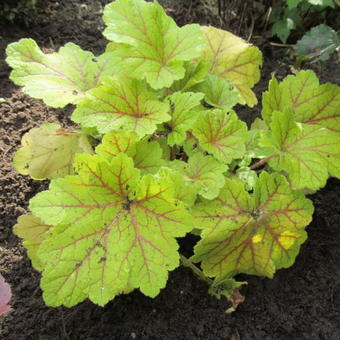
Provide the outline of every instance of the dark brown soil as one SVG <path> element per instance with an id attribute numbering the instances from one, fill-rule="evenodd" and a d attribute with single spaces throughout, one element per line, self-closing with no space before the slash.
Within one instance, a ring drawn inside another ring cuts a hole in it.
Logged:
<path id="1" fill-rule="evenodd" d="M 96 53 L 102 51 L 105 41 L 101 35 L 100 8 L 106 1 L 65 0 L 61 1 L 46 1 L 45 15 L 40 25 L 26 30 L 17 26 L 0 25 L 0 96 L 6 100 L 0 107 L 0 150 L 1 158 L 0 200 L 0 272 L 12 286 L 13 294 L 12 304 L 14 311 L 5 318 L 0 319 L 0 339 L 17 340 L 26 339 L 186 339 L 236 340 L 241 339 L 316 339 L 335 340 L 340 338 L 340 180 L 330 179 L 326 187 L 311 197 L 315 205 L 314 220 L 308 228 L 309 239 L 303 246 L 294 266 L 286 270 L 280 270 L 272 280 L 253 277 L 241 277 L 250 283 L 241 290 L 247 300 L 231 315 L 223 313 L 228 306 L 224 300 L 219 301 L 207 294 L 207 286 L 196 278 L 188 269 L 180 268 L 171 273 L 167 286 L 156 299 L 147 298 L 137 291 L 129 295 L 118 297 L 104 308 L 85 302 L 73 308 L 49 308 L 44 305 L 39 286 L 40 274 L 33 270 L 19 239 L 13 235 L 11 230 L 18 216 L 25 213 L 28 201 L 34 195 L 45 188 L 47 183 L 32 180 L 15 172 L 11 164 L 13 154 L 19 146 L 22 135 L 30 129 L 47 121 L 58 121 L 66 126 L 70 124 L 69 117 L 72 108 L 60 110 L 48 109 L 42 102 L 29 98 L 8 80 L 9 69 L 4 62 L 4 50 L 7 44 L 23 37 L 32 37 L 46 50 L 57 48 L 68 41 L 72 41 Z M 260 42 L 265 53 L 263 78 L 256 88 L 258 94 L 266 88 L 271 72 L 275 71 L 281 78 L 289 73 L 288 59 L 281 50 L 275 49 L 266 43 Z M 316 72 L 323 81 L 339 82 L 339 66 L 334 58 Z M 260 111 L 258 107 L 252 110 L 241 108 L 241 117 L 248 120 Z M 185 251 L 193 241 L 190 237 L 181 242 Z"/>

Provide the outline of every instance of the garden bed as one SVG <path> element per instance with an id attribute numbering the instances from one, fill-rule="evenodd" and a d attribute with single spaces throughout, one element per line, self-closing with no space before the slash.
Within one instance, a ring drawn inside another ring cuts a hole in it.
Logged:
<path id="1" fill-rule="evenodd" d="M 0 321 L 0 339 L 7 339 L 217 339 L 340 339 L 340 180 L 330 179 L 326 187 L 310 197 L 316 206 L 313 221 L 307 229 L 309 238 L 303 246 L 294 266 L 278 272 L 272 280 L 255 277 L 241 277 L 249 282 L 241 291 L 246 299 L 232 315 L 225 314 L 228 304 L 225 300 L 218 300 L 208 295 L 206 283 L 197 280 L 189 269 L 180 268 L 171 273 L 167 286 L 156 299 L 151 299 L 136 291 L 131 294 L 119 297 L 102 308 L 87 301 L 73 308 L 49 308 L 44 305 L 39 286 L 40 273 L 33 270 L 19 239 L 11 233 L 17 217 L 26 212 L 28 200 L 47 186 L 47 181 L 39 182 L 17 174 L 12 165 L 13 154 L 19 146 L 22 134 L 44 122 L 60 122 L 64 127 L 72 124 L 69 118 L 72 107 L 56 110 L 48 108 L 40 101 L 28 97 L 8 79 L 10 70 L 4 61 L 4 51 L 8 43 L 27 37 L 34 38 L 45 51 L 51 51 L 70 41 L 96 53 L 101 53 L 106 42 L 101 33 L 103 25 L 99 18 L 101 7 L 106 1 L 46 1 L 45 17 L 39 25 L 26 29 L 19 26 L 0 24 L 0 97 L 6 100 L 0 106 L 0 153 L 1 157 L 0 200 L 0 271 L 13 288 L 12 306 L 14 311 Z M 290 72 L 289 61 L 284 49 L 270 46 L 267 40 L 258 37 L 254 34 L 253 44 L 259 44 L 264 56 L 263 77 L 254 90 L 260 94 L 266 87 L 273 71 L 280 80 Z M 322 82 L 340 82 L 339 65 L 335 57 L 320 68 L 314 68 Z M 240 108 L 240 117 L 249 122 L 261 111 L 259 106 L 254 109 Z M 186 19 L 176 17 L 181 14 L 169 8 L 169 14 L 174 14 L 179 22 L 190 21 L 195 17 L 186 12 Z M 192 242 L 190 236 L 180 241 L 184 254 Z M 202 17 L 201 24 L 209 21 Z"/>

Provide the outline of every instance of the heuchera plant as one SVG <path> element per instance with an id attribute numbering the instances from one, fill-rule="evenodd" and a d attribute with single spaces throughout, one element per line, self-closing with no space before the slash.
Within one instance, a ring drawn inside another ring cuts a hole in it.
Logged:
<path id="1" fill-rule="evenodd" d="M 73 306 L 88 298 L 96 304 L 104 305 L 118 295 L 138 289 L 147 296 L 154 297 L 165 287 L 169 272 L 179 266 L 180 260 L 210 284 L 209 292 L 217 296 L 226 295 L 235 305 L 242 300 L 237 288 L 245 282 L 237 282 L 233 276 L 242 273 L 273 277 L 276 270 L 291 266 L 307 236 L 305 229 L 312 219 L 313 204 L 304 194 L 323 187 L 329 175 L 340 177 L 340 144 L 339 87 L 331 84 L 320 85 L 313 71 L 302 71 L 279 82 L 274 77 L 263 97 L 262 119 L 257 119 L 249 130 L 232 109 L 238 103 L 253 106 L 258 102 L 251 89 L 260 77 L 259 69 L 262 59 L 260 51 L 232 34 L 216 28 L 193 25 L 178 27 L 157 2 L 152 3 L 139 0 L 118 0 L 106 6 L 104 13 L 105 37 L 111 41 L 102 55 L 96 56 L 69 42 L 56 53 L 44 54 L 32 39 L 23 39 L 7 47 L 7 62 L 13 68 L 11 79 L 29 95 L 43 100 L 47 105 L 57 108 L 75 104 L 71 119 L 80 126 L 76 129 L 65 129 L 57 124 L 46 123 L 24 135 L 21 147 L 15 156 L 14 164 L 19 173 L 28 175 L 37 180 L 52 179 L 49 190 L 37 194 L 29 203 L 30 213 L 19 218 L 13 231 L 23 239 L 34 267 L 42 273 L 41 285 L 46 303 L 51 306 Z M 189 260 L 179 253 L 176 238 L 185 236 L 189 231 L 201 236 Z"/>

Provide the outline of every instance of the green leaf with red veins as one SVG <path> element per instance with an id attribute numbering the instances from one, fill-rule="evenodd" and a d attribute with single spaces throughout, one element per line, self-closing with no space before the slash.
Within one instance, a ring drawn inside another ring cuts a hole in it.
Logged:
<path id="1" fill-rule="evenodd" d="M 200 102 L 203 98 L 203 94 L 199 93 L 185 92 L 181 93 L 177 92 L 168 97 L 171 108 L 170 114 L 171 120 L 166 123 L 166 126 L 170 131 L 168 135 L 167 141 L 170 146 L 178 145 L 182 145 L 186 138 L 186 132 L 191 129 L 194 123 L 197 119 L 204 108 L 200 104 Z"/>
<path id="2" fill-rule="evenodd" d="M 126 154 L 133 159 L 135 167 L 141 170 L 142 175 L 143 174 L 151 173 L 152 174 L 157 172 L 161 166 L 165 165 L 165 162 L 162 157 L 163 152 L 160 145 L 157 141 L 151 141 L 146 137 L 140 141 L 137 135 L 133 132 L 114 131 L 107 134 L 104 137 L 101 144 L 97 146 L 96 153 L 109 160 L 116 156 L 122 152 Z"/>
<path id="3" fill-rule="evenodd" d="M 253 194 L 249 194 L 239 182 L 227 179 L 225 187 L 220 191 L 220 195 L 213 201 L 209 201 L 197 204 L 193 211 L 198 223 L 203 230 L 201 241 L 195 246 L 195 254 L 192 259 L 196 262 L 201 261 L 203 270 L 206 275 L 219 278 L 224 277 L 231 277 L 239 273 L 243 273 L 271 277 L 277 269 L 286 268 L 292 265 L 301 245 L 307 237 L 304 228 L 312 220 L 313 207 L 311 201 L 307 199 L 299 192 L 293 192 L 283 175 L 262 172 L 255 186 Z"/>
<path id="4" fill-rule="evenodd" d="M 40 259 L 37 255 L 37 252 L 42 242 L 46 239 L 49 232 L 53 226 L 45 224 L 41 221 L 41 219 L 31 214 L 26 214 L 19 217 L 16 225 L 14 226 L 13 231 L 16 235 L 23 239 L 23 245 L 27 250 L 28 255 L 31 261 L 34 268 L 40 271 L 44 268 L 43 267 Z"/>
<path id="5" fill-rule="evenodd" d="M 214 75 L 208 75 L 204 81 L 196 86 L 195 86 L 194 90 L 198 92 L 204 93 L 205 97 L 205 101 L 210 105 L 228 111 L 239 102 L 239 95 L 237 91 L 233 89 L 233 85 L 227 80 Z"/>
<path id="6" fill-rule="evenodd" d="M 133 160 L 121 152 L 109 162 L 99 156 L 79 155 L 77 166 L 80 174 L 52 181 L 50 190 L 41 193 L 31 200 L 30 209 L 46 223 L 58 224 L 66 222 L 70 226 L 62 232 L 50 236 L 40 246 L 38 254 L 44 265 L 41 284 L 44 291 L 44 299 L 48 305 L 56 306 L 61 305 L 72 306 L 87 298 L 102 306 L 122 292 L 138 288 L 146 295 L 155 297 L 166 284 L 168 273 L 179 265 L 178 245 L 175 238 L 183 236 L 192 229 L 190 216 L 182 203 L 174 199 L 173 183 L 167 178 L 148 175 L 140 178 L 138 170 L 133 168 Z"/>
<path id="7" fill-rule="evenodd" d="M 47 178 L 51 179 L 65 176 L 74 173 L 73 168 L 74 158 L 77 153 L 93 153 L 92 148 L 86 136 L 79 131 L 69 131 L 61 128 L 59 124 L 53 123 L 46 123 L 37 128 L 33 128 L 22 137 L 22 147 L 16 153 L 13 162 L 15 169 L 21 174 L 28 175 L 34 179 L 42 180 Z"/>
<path id="8" fill-rule="evenodd" d="M 174 81 L 183 78 L 185 74 L 185 70 L 183 66 L 183 62 L 199 57 L 205 46 L 205 45 L 199 25 L 187 25 L 179 28 L 171 17 L 167 16 L 164 10 L 157 2 L 151 3 L 140 0 L 118 0 L 105 7 L 104 14 L 104 21 L 107 26 L 104 32 L 104 36 L 109 40 L 119 43 L 124 43 L 124 45 L 118 46 L 114 52 L 121 61 L 121 67 L 138 78 L 145 78 L 153 88 L 158 89 L 171 86 Z"/>
<path id="9" fill-rule="evenodd" d="M 290 108 L 294 113 L 295 121 L 311 125 L 321 125 L 335 132 L 340 132 L 340 86 L 328 83 L 321 85 L 315 73 L 310 70 L 298 72 L 296 75 L 288 75 L 280 84 L 274 77 L 270 82 L 268 91 L 263 94 L 262 104 L 263 108 L 262 115 L 268 124 L 271 120 L 275 111 L 283 111 Z"/>
<path id="10" fill-rule="evenodd" d="M 120 205 L 124 203 L 128 194 L 128 188 L 133 187 L 138 180 L 140 170 L 134 168 L 133 160 L 124 154 L 120 153 L 109 162 L 97 155 L 87 155 L 85 154 L 77 155 L 75 166 L 78 171 L 79 175 L 75 176 L 68 176 L 63 178 L 52 180 L 48 191 L 44 191 L 35 196 L 30 202 L 29 206 L 34 215 L 41 218 L 44 223 L 53 225 L 66 224 L 98 224 L 103 225 L 113 216 L 117 213 Z"/>
<path id="11" fill-rule="evenodd" d="M 13 70 L 9 78 L 17 85 L 24 86 L 24 92 L 35 98 L 41 99 L 48 105 L 54 107 L 63 107 L 70 103 L 75 104 L 85 97 L 87 91 L 97 86 L 103 77 L 112 75 L 117 71 L 112 62 L 112 56 L 108 53 L 96 58 L 91 52 L 82 50 L 80 47 L 72 43 L 68 43 L 59 49 L 59 52 L 44 54 L 33 39 L 22 39 L 19 41 L 11 44 L 6 48 L 7 57 L 6 61 Z"/>
<path id="12" fill-rule="evenodd" d="M 185 76 L 181 79 L 174 82 L 170 88 L 166 90 L 171 93 L 176 92 L 187 91 L 196 85 L 204 81 L 208 73 L 209 69 L 208 65 L 205 61 L 201 61 L 197 63 L 193 62 L 184 62 L 185 72 Z"/>
<path id="13" fill-rule="evenodd" d="M 86 127 L 96 127 L 100 133 L 105 133 L 118 130 L 132 131 L 136 133 L 140 138 L 148 134 L 152 134 L 156 129 L 157 125 L 171 118 L 168 114 L 169 108 L 169 104 L 160 102 L 157 98 L 157 93 L 146 88 L 144 81 L 121 78 L 115 79 L 111 79 L 107 85 L 100 86 L 93 90 L 89 91 L 89 98 L 82 101 L 73 113 L 72 118 L 74 121 Z"/>
<path id="14" fill-rule="evenodd" d="M 217 159 L 223 163 L 228 164 L 235 158 L 241 158 L 245 152 L 245 143 L 247 139 L 247 127 L 245 123 L 239 120 L 234 112 L 226 113 L 221 110 L 208 110 L 196 121 L 192 131 L 194 136 L 198 139 L 200 148 L 214 155 L 216 159 Z"/>
<path id="15" fill-rule="evenodd" d="M 225 178 L 223 174 L 227 171 L 228 167 L 222 164 L 215 159 L 211 156 L 207 156 L 200 153 L 196 153 L 189 157 L 188 163 L 177 160 L 170 163 L 170 166 L 182 173 L 186 178 L 192 182 L 193 187 L 198 185 L 200 189 L 199 189 L 198 193 L 203 197 L 207 199 L 214 199 L 219 193 L 220 189 L 224 186 L 224 182 Z"/>
<path id="16" fill-rule="evenodd" d="M 164 167 L 159 170 L 159 175 L 163 178 L 169 177 L 169 179 L 174 185 L 174 198 L 184 203 L 188 207 L 192 207 L 194 204 L 197 197 L 198 192 L 200 188 L 198 184 L 193 183 L 187 178 L 179 171 L 166 167 Z"/>
<path id="17" fill-rule="evenodd" d="M 296 190 L 308 188 L 313 190 L 317 190 L 325 185 L 329 174 L 336 177 L 340 177 L 340 134 L 329 130 L 319 125 L 300 124 L 295 122 L 292 114 L 274 111 L 270 126 L 271 130 L 264 132 L 260 140 L 260 145 L 271 151 L 268 162 L 269 166 L 278 171 L 282 171 L 286 172 L 292 185 Z"/>
<path id="18" fill-rule="evenodd" d="M 262 55 L 259 49 L 247 43 L 242 39 L 226 31 L 212 27 L 208 27 L 202 26 L 202 30 L 204 37 L 207 42 L 207 47 L 202 55 L 200 59 L 209 63 L 210 67 L 210 73 L 228 80 L 233 84 L 240 95 L 239 102 L 253 107 L 257 102 L 256 96 L 251 89 L 260 79 L 260 71 L 259 69 L 262 64 Z"/>

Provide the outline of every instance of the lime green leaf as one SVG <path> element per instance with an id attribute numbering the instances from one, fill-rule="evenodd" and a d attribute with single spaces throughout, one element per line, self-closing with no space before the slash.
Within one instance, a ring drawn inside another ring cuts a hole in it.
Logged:
<path id="1" fill-rule="evenodd" d="M 185 62 L 184 64 L 185 72 L 185 76 L 181 79 L 175 81 L 169 90 L 171 92 L 175 92 L 186 91 L 190 89 L 194 86 L 200 83 L 204 80 L 208 73 L 209 69 L 209 65 L 203 61 L 197 63 L 193 62 Z"/>
<path id="2" fill-rule="evenodd" d="M 111 132 L 105 135 L 101 144 L 97 146 L 96 153 L 109 160 L 122 152 L 126 154 L 133 159 L 135 167 L 141 170 L 141 173 L 156 173 L 161 166 L 165 165 L 165 162 L 162 158 L 162 150 L 159 144 L 155 141 L 149 141 L 147 137 L 140 141 L 134 132 L 122 132 Z"/>
<path id="3" fill-rule="evenodd" d="M 239 102 L 239 96 L 238 92 L 234 90 L 232 84 L 227 80 L 214 75 L 208 75 L 204 82 L 201 83 L 195 87 L 195 91 L 204 93 L 205 97 L 205 101 L 210 105 L 228 111 Z"/>
<path id="4" fill-rule="evenodd" d="M 54 107 L 63 107 L 70 103 L 74 104 L 83 98 L 88 90 L 96 87 L 102 77 L 107 76 L 113 73 L 113 66 L 108 53 L 106 56 L 95 58 L 91 52 L 82 50 L 80 47 L 72 43 L 68 43 L 56 53 L 44 54 L 33 39 L 21 39 L 20 41 L 10 44 L 7 48 L 7 62 L 13 69 L 10 78 L 16 85 L 24 86 L 24 91 L 29 95 L 35 98 L 41 99 L 48 105 Z"/>
<path id="5" fill-rule="evenodd" d="M 251 128 L 247 133 L 246 150 L 245 154 L 242 161 L 244 164 L 242 165 L 249 165 L 254 158 L 263 158 L 271 155 L 272 150 L 264 148 L 259 145 L 260 138 L 263 131 L 268 130 L 268 126 L 262 119 L 256 118 L 254 122 L 252 123 Z"/>
<path id="6" fill-rule="evenodd" d="M 192 183 L 191 180 L 184 177 L 183 174 L 178 171 L 166 167 L 160 169 L 159 173 L 162 178 L 169 177 L 169 180 L 173 183 L 174 187 L 174 198 L 184 203 L 188 207 L 193 206 L 197 197 L 198 192 L 200 188 L 197 183 Z"/>
<path id="7" fill-rule="evenodd" d="M 203 34 L 208 45 L 201 58 L 202 60 L 206 60 L 210 65 L 210 73 L 214 74 L 220 77 L 228 80 L 233 84 L 240 94 L 240 98 L 239 103 L 254 106 L 257 102 L 256 96 L 250 89 L 260 80 L 260 72 L 259 68 L 262 64 L 262 55 L 259 49 L 247 43 L 242 39 L 228 32 L 212 27 L 202 27 Z"/>
<path id="8" fill-rule="evenodd" d="M 58 224 L 64 223 L 70 226 L 61 233 L 49 237 L 40 247 L 38 255 L 45 262 L 42 277 L 42 286 L 46 303 L 53 306 L 63 305 L 72 306 L 87 298 L 100 305 L 104 305 L 116 295 L 137 287 L 146 295 L 153 297 L 165 286 L 169 270 L 176 268 L 179 264 L 178 244 L 174 238 L 184 236 L 191 228 L 191 219 L 182 203 L 174 199 L 173 183 L 167 178 L 156 177 L 149 175 L 140 178 L 138 170 L 133 168 L 133 160 L 121 152 L 109 162 L 99 156 L 79 155 L 77 164 L 79 175 L 53 180 L 49 190 L 41 193 L 31 200 L 30 209 L 46 223 Z"/>
<path id="9" fill-rule="evenodd" d="M 271 130 L 264 133 L 260 142 L 262 146 L 272 150 L 268 163 L 273 169 L 286 172 L 292 184 L 295 189 L 302 189 L 307 188 L 316 190 L 324 186 L 329 174 L 340 178 L 340 134 L 329 130 L 319 125 L 298 124 L 294 120 L 293 116 L 289 113 L 273 112 L 272 119 Z"/>
<path id="10" fill-rule="evenodd" d="M 108 162 L 99 156 L 88 155 L 82 154 L 77 156 L 75 167 L 78 169 L 79 175 L 56 179 L 51 181 L 50 190 L 37 194 L 30 202 L 30 209 L 34 215 L 41 218 L 45 223 L 54 225 L 65 224 L 79 224 L 106 223 L 110 218 L 116 214 L 119 209 L 119 205 L 123 203 L 128 193 L 128 187 L 133 187 L 138 180 L 139 174 L 139 170 L 134 168 L 133 160 L 124 154 L 121 153 Z"/>
<path id="11" fill-rule="evenodd" d="M 274 111 L 283 111 L 286 109 L 293 109 L 295 121 L 307 124 L 318 124 L 334 131 L 340 132 L 340 116 L 339 112 L 340 98 L 340 87 L 329 83 L 320 85 L 316 74 L 310 70 L 305 71 L 301 71 L 295 75 L 289 75 L 280 83 L 274 78 L 271 80 L 268 91 L 264 93 L 262 102 L 263 108 L 262 115 L 266 122 L 270 123 Z"/>
<path id="12" fill-rule="evenodd" d="M 304 228 L 312 220 L 313 207 L 311 201 L 307 199 L 299 192 L 292 192 L 284 176 L 277 174 L 270 174 L 262 172 L 255 186 L 253 194 L 248 194 L 241 183 L 228 179 L 218 198 L 213 201 L 209 201 L 197 204 L 193 210 L 199 224 L 203 227 L 202 239 L 195 247 L 194 261 L 202 261 L 202 269 L 207 276 L 228 277 L 241 273 L 260 275 L 272 277 L 276 269 L 289 267 L 293 264 L 300 246 L 306 239 Z"/>
<path id="13" fill-rule="evenodd" d="M 267 130 L 268 128 L 268 127 L 265 121 L 259 118 L 256 118 L 252 124 L 251 125 L 251 130 Z"/>
<path id="14" fill-rule="evenodd" d="M 13 231 L 16 235 L 23 239 L 23 245 L 27 250 L 28 255 L 32 262 L 34 268 L 41 271 L 43 268 L 42 264 L 37 254 L 38 249 L 41 243 L 46 239 L 48 231 L 53 227 L 43 223 L 40 218 L 30 214 L 26 214 L 19 217 L 16 225 L 14 226 Z"/>
<path id="15" fill-rule="evenodd" d="M 183 66 L 183 61 L 187 61 L 199 57 L 205 45 L 203 38 L 198 25 L 189 25 L 179 28 L 173 20 L 166 14 L 164 10 L 157 2 L 151 3 L 140 0 L 118 0 L 105 7 L 104 14 L 104 21 L 108 27 L 103 31 L 106 38 L 117 43 L 124 43 L 125 45 L 119 46 L 114 52 L 122 61 L 122 66 L 130 75 L 130 70 L 134 77 L 141 78 L 146 78 L 147 82 L 155 89 L 172 86 L 173 81 L 183 78 L 185 74 L 185 70 Z"/>
<path id="16" fill-rule="evenodd" d="M 247 138 L 247 128 L 245 123 L 239 120 L 233 112 L 227 114 L 220 110 L 212 110 L 206 112 L 195 124 L 193 130 L 193 135 L 198 139 L 200 147 L 206 151 L 213 154 L 217 159 L 226 164 L 230 163 L 232 159 L 241 158 L 245 151 L 245 142 Z"/>
<path id="17" fill-rule="evenodd" d="M 227 171 L 227 167 L 216 160 L 211 156 L 206 156 L 200 153 L 196 153 L 189 157 L 188 163 L 183 162 L 177 160 L 172 162 L 171 166 L 176 169 L 195 185 L 199 185 L 199 189 L 198 193 L 202 196 L 208 199 L 212 199 L 218 196 L 220 190 L 224 184 L 224 177 L 223 173 Z"/>
<path id="18" fill-rule="evenodd" d="M 185 92 L 183 93 L 177 92 L 168 97 L 172 109 L 170 113 L 172 119 L 166 123 L 166 126 L 170 132 L 169 132 L 167 141 L 170 146 L 178 145 L 182 145 L 186 137 L 186 133 L 192 126 L 199 116 L 202 110 L 200 102 L 203 98 L 203 94 L 199 93 Z"/>
<path id="19" fill-rule="evenodd" d="M 16 153 L 14 159 L 14 166 L 20 174 L 29 175 L 33 178 L 40 180 L 48 178 L 50 179 L 64 176 L 69 174 L 73 174 L 73 164 L 76 153 L 93 153 L 92 149 L 86 136 L 77 131 L 68 131 L 61 128 L 59 124 L 53 123 L 46 123 L 37 128 L 33 128 L 22 137 L 22 147 Z"/>
<path id="20" fill-rule="evenodd" d="M 100 86 L 93 90 L 89 91 L 89 97 L 81 102 L 73 113 L 72 118 L 75 122 L 79 123 L 86 127 L 96 127 L 100 133 L 105 133 L 111 131 L 123 129 L 127 131 L 135 131 L 141 138 L 147 134 L 152 134 L 156 129 L 157 125 L 171 118 L 168 114 L 169 106 L 167 103 L 161 103 L 157 98 L 157 94 L 153 91 L 148 90 L 143 81 L 130 79 L 121 77 L 117 79 L 111 79 L 107 85 Z"/>
<path id="21" fill-rule="evenodd" d="M 187 138 L 184 143 L 183 145 L 183 149 L 185 153 L 187 156 L 191 156 L 196 153 L 199 152 L 203 152 L 205 151 L 201 149 L 203 148 L 200 148 L 198 139 L 190 133 L 187 136 Z"/>

